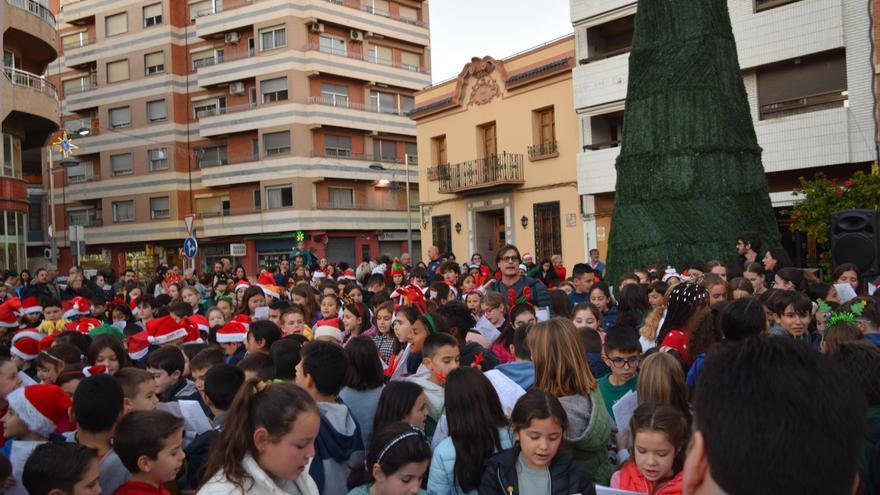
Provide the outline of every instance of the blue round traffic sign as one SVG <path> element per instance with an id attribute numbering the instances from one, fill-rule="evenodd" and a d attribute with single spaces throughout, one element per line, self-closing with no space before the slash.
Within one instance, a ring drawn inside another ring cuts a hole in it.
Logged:
<path id="1" fill-rule="evenodd" d="M 186 258 L 191 259 L 195 258 L 198 251 L 198 243 L 194 237 L 187 237 L 184 242 L 183 247 L 183 253 Z"/>

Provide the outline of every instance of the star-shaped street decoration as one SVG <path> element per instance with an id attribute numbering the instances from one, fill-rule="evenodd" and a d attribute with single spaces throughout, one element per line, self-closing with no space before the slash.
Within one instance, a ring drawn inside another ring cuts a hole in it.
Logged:
<path id="1" fill-rule="evenodd" d="M 62 134 L 53 144 L 62 154 L 62 158 L 67 158 L 71 156 L 73 151 L 78 148 L 68 136 L 65 130 Z"/>

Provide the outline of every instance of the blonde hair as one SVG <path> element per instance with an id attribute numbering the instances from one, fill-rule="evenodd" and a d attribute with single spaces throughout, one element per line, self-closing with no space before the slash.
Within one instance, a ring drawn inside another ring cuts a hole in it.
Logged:
<path id="1" fill-rule="evenodd" d="M 673 355 L 663 352 L 657 352 L 647 357 L 642 363 L 638 378 L 637 391 L 639 404 L 652 403 L 665 404 L 676 408 L 690 420 L 691 415 L 688 400 L 688 390 L 685 383 L 685 375 L 681 364 Z"/>
<path id="2" fill-rule="evenodd" d="M 669 296 L 675 285 L 669 285 L 664 295 L 663 304 L 658 307 L 653 309 L 645 318 L 642 326 L 639 331 L 641 337 L 643 337 L 653 343 L 656 339 L 665 310 L 668 303 Z"/>
<path id="3" fill-rule="evenodd" d="M 486 293 L 482 300 L 482 304 L 492 308 L 506 308 L 507 304 L 502 295 L 497 292 L 491 291 Z"/>
<path id="4" fill-rule="evenodd" d="M 584 359 L 585 355 L 581 338 L 572 321 L 561 317 L 555 317 L 550 320 L 537 323 L 533 326 L 528 335 L 528 344 L 535 367 L 535 388 L 543 390 L 556 397 L 575 395 L 586 395 L 595 390 L 598 385 Z"/>

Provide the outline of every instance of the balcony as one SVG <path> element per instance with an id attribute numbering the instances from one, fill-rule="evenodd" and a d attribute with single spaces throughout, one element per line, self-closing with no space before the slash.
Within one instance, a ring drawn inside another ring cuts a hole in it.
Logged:
<path id="1" fill-rule="evenodd" d="M 848 99 L 848 91 L 833 91 L 786 100 L 770 102 L 761 104 L 759 110 L 761 120 L 765 120 L 833 108 L 843 107 Z"/>
<path id="2" fill-rule="evenodd" d="M 329 3 L 363 11 L 375 15 L 389 19 L 393 19 L 408 24 L 421 27 L 426 27 L 425 23 L 416 19 L 404 18 L 396 15 L 394 16 L 389 12 L 379 9 L 377 9 L 369 5 L 362 5 L 359 1 L 341 0 L 323 0 Z"/>
<path id="3" fill-rule="evenodd" d="M 14 110 L 40 118 L 43 121 L 25 119 L 20 122 L 28 124 L 28 128 L 34 132 L 50 132 L 56 130 L 59 119 L 59 105 L 58 96 L 55 86 L 42 77 L 32 73 L 9 67 L 4 67 L 0 85 L 0 106 L 10 111 Z"/>
<path id="4" fill-rule="evenodd" d="M 542 143 L 531 145 L 528 148 L 529 157 L 531 161 L 535 161 L 557 157 L 559 154 L 557 141 L 548 141 Z"/>
<path id="5" fill-rule="evenodd" d="M 599 16 L 609 12 L 625 8 L 630 8 L 634 10 L 637 2 L 634 0 L 572 0 L 570 3 L 570 17 L 573 25 L 581 21 Z"/>
<path id="6" fill-rule="evenodd" d="M 100 132 L 99 126 L 97 118 L 82 118 L 78 119 L 64 121 L 63 127 L 70 137 L 75 138 L 81 138 L 97 136 Z"/>
<path id="7" fill-rule="evenodd" d="M 607 147 L 591 149 L 585 147 L 585 151 L 576 157 L 579 194 L 595 194 L 614 191 L 616 183 L 616 160 L 620 153 L 620 146 Z"/>
<path id="8" fill-rule="evenodd" d="M 40 19 L 54 30 L 57 30 L 57 25 L 56 18 L 48 8 L 32 0 L 7 0 L 7 3 L 12 6 L 26 11 Z"/>
<path id="9" fill-rule="evenodd" d="M 626 100 L 629 65 L 629 52 L 626 52 L 597 60 L 577 66 L 573 70 L 574 85 L 575 91 L 574 101 L 576 109 L 584 109 L 612 102 Z"/>
<path id="10" fill-rule="evenodd" d="M 97 74 L 92 74 L 80 78 L 77 80 L 68 80 L 63 83 L 64 95 L 65 99 L 72 95 L 75 95 L 96 90 L 98 86 Z"/>
<path id="11" fill-rule="evenodd" d="M 439 192 L 447 194 L 466 194 L 481 193 L 487 190 L 510 188 L 522 185 L 524 181 L 523 164 L 523 155 L 504 152 L 500 154 L 450 165 L 442 165 L 437 168 L 440 179 Z"/>
<path id="12" fill-rule="evenodd" d="M 304 48 L 305 51 L 318 51 L 322 53 L 357 60 L 363 61 L 374 64 L 387 67 L 391 67 L 417 73 L 430 75 L 430 70 L 423 66 L 417 66 L 396 62 L 389 60 L 385 60 L 360 52 L 356 52 L 349 50 L 341 50 L 313 43 L 307 43 Z"/>
<path id="13" fill-rule="evenodd" d="M 74 40 L 63 46 L 64 54 L 64 63 L 67 67 L 74 68 L 80 68 L 89 64 L 95 63 L 98 57 L 98 50 L 89 48 L 97 42 L 96 37 L 81 37 L 76 40 Z"/>
<path id="14" fill-rule="evenodd" d="M 16 86 L 28 88 L 37 92 L 45 94 L 57 101 L 58 97 L 57 91 L 54 85 L 41 76 L 28 72 L 22 70 L 4 66 L 3 71 L 5 76 L 12 84 Z"/>

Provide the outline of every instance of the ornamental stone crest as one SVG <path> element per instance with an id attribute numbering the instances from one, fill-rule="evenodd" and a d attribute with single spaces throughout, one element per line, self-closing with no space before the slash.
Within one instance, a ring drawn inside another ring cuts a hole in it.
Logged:
<path id="1" fill-rule="evenodd" d="M 493 78 L 483 76 L 473 86 L 470 97 L 469 104 L 485 105 L 501 93 L 497 83 Z"/>

